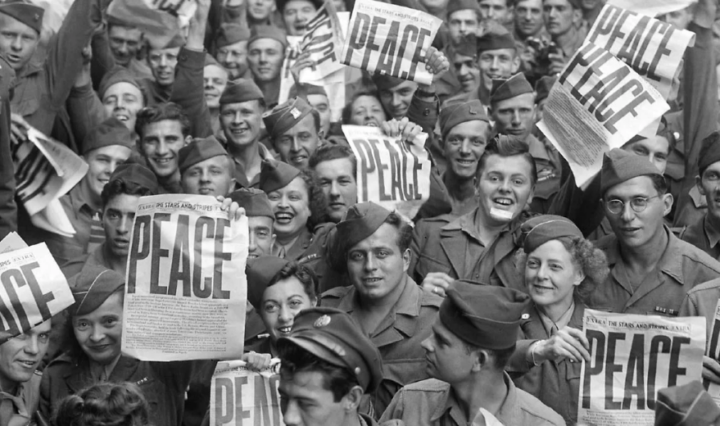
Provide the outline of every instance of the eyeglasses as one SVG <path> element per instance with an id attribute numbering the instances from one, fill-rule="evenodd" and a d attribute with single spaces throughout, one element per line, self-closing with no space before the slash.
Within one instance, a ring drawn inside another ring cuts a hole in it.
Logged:
<path id="1" fill-rule="evenodd" d="M 659 198 L 660 194 L 652 197 L 636 197 L 630 200 L 630 205 L 633 211 L 639 213 L 645 210 L 650 200 L 654 198 Z M 615 199 L 613 200 L 605 201 L 605 206 L 608 212 L 615 215 L 620 214 L 624 211 L 624 207 L 626 203 L 621 200 Z"/>

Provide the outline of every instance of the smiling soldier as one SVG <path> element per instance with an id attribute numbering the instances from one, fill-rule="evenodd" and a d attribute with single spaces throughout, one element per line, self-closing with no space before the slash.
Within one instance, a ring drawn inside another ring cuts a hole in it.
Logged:
<path id="1" fill-rule="evenodd" d="M 181 185 L 185 193 L 192 194 L 218 196 L 226 196 L 234 189 L 235 183 L 233 175 L 233 164 L 226 151 L 214 135 L 204 139 L 198 139 L 179 150 L 179 167 L 181 175 Z"/>
<path id="2" fill-rule="evenodd" d="M 90 253 L 104 241 L 100 216 L 102 205 L 101 193 L 116 168 L 130 157 L 134 138 L 124 124 L 112 116 L 87 135 L 83 143 L 82 155 L 89 166 L 87 174 L 69 193 L 59 199 L 76 233 L 73 237 L 67 237 L 56 234 L 48 234 L 45 241 L 58 264 L 62 265 L 69 260 Z"/>
<path id="3" fill-rule="evenodd" d="M 330 260 L 334 270 L 345 270 L 352 286 L 330 289 L 321 296 L 321 305 L 336 308 L 349 313 L 357 320 L 379 350 L 386 369 L 378 390 L 373 394 L 373 402 L 376 412 L 382 412 L 393 396 L 403 385 L 427 378 L 422 368 L 424 357 L 421 342 L 430 335 L 431 327 L 442 299 L 422 289 L 406 274 L 410 258 L 409 246 L 412 229 L 397 213 L 393 213 L 371 202 L 357 204 L 348 210 L 346 219 L 338 224 Z"/>
<path id="4" fill-rule="evenodd" d="M 289 100 L 263 115 L 263 120 L 275 148 L 283 161 L 301 170 L 308 169 L 310 158 L 321 144 L 322 136 L 319 113 L 303 98 L 297 97 Z"/>

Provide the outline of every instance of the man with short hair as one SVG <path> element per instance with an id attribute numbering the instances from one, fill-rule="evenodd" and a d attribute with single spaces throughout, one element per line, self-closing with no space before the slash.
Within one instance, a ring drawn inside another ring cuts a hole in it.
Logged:
<path id="1" fill-rule="evenodd" d="M 147 63 L 138 59 L 138 54 L 143 47 L 145 42 L 144 35 L 141 29 L 134 26 L 130 23 L 122 21 L 108 14 L 107 19 L 107 41 L 109 49 L 115 64 L 127 69 L 136 79 L 153 78 L 152 73 Z"/>
<path id="2" fill-rule="evenodd" d="M 251 78 L 249 71 L 247 55 L 248 51 L 248 41 L 250 38 L 250 30 L 245 26 L 233 23 L 227 23 L 222 25 L 216 40 L 216 44 L 217 51 L 216 56 L 218 61 L 230 74 L 230 79 L 245 78 Z"/>
<path id="3" fill-rule="evenodd" d="M 512 26 L 514 7 L 514 0 L 478 0 L 482 20 L 493 20 L 505 26 Z"/>
<path id="4" fill-rule="evenodd" d="M 289 98 L 297 97 L 301 97 L 307 100 L 314 110 L 318 112 L 320 119 L 320 130 L 322 133 L 323 137 L 327 139 L 330 134 L 330 130 L 332 117 L 332 111 L 328 95 L 324 87 L 311 84 L 297 84 L 297 83 L 291 87 L 289 94 Z"/>
<path id="5" fill-rule="evenodd" d="M 491 94 L 490 108 L 494 125 L 494 132 L 509 135 L 527 143 L 531 154 L 536 164 L 537 174 L 537 184 L 531 210 L 540 213 L 545 213 L 549 207 L 553 198 L 560 186 L 559 159 L 551 147 L 543 143 L 532 134 L 535 124 L 535 93 L 533 88 L 522 73 L 518 73 L 506 80 L 495 80 Z"/>
<path id="6" fill-rule="evenodd" d="M 178 167 L 178 154 L 181 148 L 192 141 L 190 134 L 190 122 L 177 104 L 171 103 L 164 103 L 142 109 L 138 114 L 135 130 L 139 137 L 137 144 L 138 151 L 145 159 L 149 168 L 157 176 L 161 193 L 182 193 L 180 182 L 180 171 Z"/>
<path id="7" fill-rule="evenodd" d="M 276 236 L 273 229 L 275 217 L 269 200 L 266 193 L 258 189 L 252 188 L 241 188 L 230 193 L 228 197 L 233 201 L 238 203 L 238 206 L 243 208 L 248 219 L 249 235 L 249 258 L 254 258 L 264 255 L 272 255 L 272 251 Z"/>
<path id="8" fill-rule="evenodd" d="M 90 253 L 104 241 L 101 218 L 102 204 L 102 191 L 116 168 L 130 157 L 134 138 L 124 124 L 112 116 L 87 135 L 83 144 L 82 156 L 89 165 L 87 174 L 83 178 L 69 193 L 61 197 L 60 201 L 67 216 L 76 232 L 71 238 L 57 234 L 48 234 L 44 241 L 60 266 L 71 259 Z"/>
<path id="9" fill-rule="evenodd" d="M 305 99 L 298 97 L 291 99 L 269 111 L 263 114 L 263 120 L 267 131 L 275 149 L 283 161 L 301 170 L 309 168 L 309 159 L 321 144 L 323 135 L 320 129 L 320 120 L 319 113 L 311 107 Z"/>
<path id="10" fill-rule="evenodd" d="M 310 0 L 279 0 L 277 4 L 287 31 L 289 36 L 300 36 L 304 35 L 308 22 L 316 15 L 318 8 L 318 4 Z"/>
<path id="11" fill-rule="evenodd" d="M 191 194 L 218 196 L 226 196 L 233 191 L 235 185 L 234 174 L 234 166 L 226 151 L 217 139 L 213 135 L 203 139 L 197 139 L 180 149 L 178 154 L 179 168 L 181 176 L 181 185 L 184 193 Z"/>
<path id="12" fill-rule="evenodd" d="M 427 377 L 421 368 L 424 360 L 420 343 L 430 334 L 430 326 L 435 317 L 441 298 L 423 290 L 406 274 L 410 259 L 409 245 L 412 229 L 395 213 L 370 202 L 357 204 L 348 210 L 346 219 L 338 224 L 336 234 L 327 251 L 328 259 L 334 271 L 345 272 L 352 286 L 329 289 L 321 297 L 321 306 L 335 307 L 352 315 L 360 324 L 380 351 L 387 372 L 378 390 L 372 395 L 375 411 L 381 412 L 401 386 Z"/>
<path id="13" fill-rule="evenodd" d="M 42 27 L 44 10 L 40 7 L 20 0 L 12 0 L 0 4 L 0 26 L 2 33 L 0 40 L 0 52 L 15 71 L 16 77 L 11 104 L 11 112 L 23 117 L 28 123 L 45 135 L 54 136 L 72 148 L 77 148 L 68 114 L 65 108 L 65 104 L 84 63 L 82 51 L 90 42 L 94 29 L 99 23 L 92 22 L 90 12 L 92 0 L 78 0 L 73 3 L 58 33 L 51 39 L 45 56 L 37 55 Z M 33 57 L 39 57 L 40 61 L 33 61 Z"/>
<path id="14" fill-rule="evenodd" d="M 481 19 L 481 11 L 476 0 L 452 0 L 448 3 L 447 12 L 447 24 L 451 41 L 456 44 L 460 42 L 466 35 L 471 35 L 475 36 L 479 27 Z"/>
<path id="15" fill-rule="evenodd" d="M 373 417 L 358 413 L 364 394 L 374 392 L 383 378 L 383 368 L 380 354 L 358 323 L 347 313 L 332 308 L 316 307 L 301 311 L 295 318 L 290 334 L 278 339 L 277 346 L 281 362 L 279 390 L 284 424 L 288 426 L 312 425 L 353 426 L 377 426 Z"/>
<path id="16" fill-rule="evenodd" d="M 140 197 L 153 195 L 157 194 L 159 188 L 156 176 L 147 168 L 137 163 L 125 163 L 116 168 L 102 192 L 102 225 L 105 237 L 104 242 L 93 251 L 85 255 L 73 259 L 61 266 L 63 272 L 67 278 L 74 276 L 87 267 L 98 265 L 111 269 L 125 276 L 133 223 Z"/>
<path id="17" fill-rule="evenodd" d="M 171 45 L 160 48 L 152 47 L 152 44 L 147 56 L 147 60 L 153 77 L 152 79 L 141 79 L 139 81 L 143 88 L 149 105 L 170 101 L 171 96 L 175 79 L 175 69 L 178 63 L 181 46 L 177 45 Z"/>
<path id="18" fill-rule="evenodd" d="M 319 148 L 310 158 L 309 167 L 315 171 L 327 202 L 327 211 L 330 221 L 337 223 L 343 220 L 348 209 L 357 203 L 357 184 L 356 180 L 357 166 L 357 161 L 350 147 L 342 145 L 327 145 Z"/>
<path id="19" fill-rule="evenodd" d="M 529 38 L 545 39 L 549 40 L 549 36 L 545 30 L 543 18 L 543 4 L 542 0 L 518 0 L 515 6 L 514 16 L 515 38 L 519 41 L 524 41 Z"/>
<path id="20" fill-rule="evenodd" d="M 408 425 L 427 426 L 438 424 L 462 426 L 472 424 L 533 425 L 565 425 L 563 418 L 536 398 L 521 389 L 517 389 L 504 369 L 514 350 L 522 316 L 530 300 L 527 295 L 511 289 L 480 285 L 457 280 L 448 290 L 447 297 L 442 303 L 438 317 L 432 327 L 432 334 L 422 343 L 426 353 L 426 370 L 432 378 L 404 386 L 396 396 L 381 417 L 380 422 L 397 419 Z"/>
<path id="21" fill-rule="evenodd" d="M 596 20 L 607 1 L 608 0 L 581 0 L 581 7 L 583 14 L 583 19 L 587 29 L 592 28 Z"/>
<path id="22" fill-rule="evenodd" d="M 408 80 L 406 80 L 384 74 L 375 73 L 372 77 L 372 79 L 377 88 L 379 99 L 384 109 L 390 118 L 400 120 L 407 115 L 414 94 L 418 87 L 418 83 Z"/>
<path id="23" fill-rule="evenodd" d="M 245 188 L 258 188 L 262 160 L 272 158 L 272 154 L 260 141 L 262 126 L 262 115 L 265 111 L 266 105 L 263 94 L 257 85 L 252 80 L 238 79 L 229 83 L 220 100 L 220 124 L 226 142 L 227 150 L 235 164 L 235 179 L 237 184 Z"/>
<path id="24" fill-rule="evenodd" d="M 582 10 L 580 7 L 580 0 L 543 0 L 543 16 L 545 27 L 551 38 L 559 50 L 550 53 L 549 59 L 553 62 L 559 63 L 564 63 L 572 57 L 575 53 L 582 46 L 588 29 L 582 26 Z M 559 65 L 550 69 L 559 72 L 561 68 Z"/>
<path id="25" fill-rule="evenodd" d="M 51 335 L 51 320 L 47 320 L 24 332 L 20 332 L 15 336 L 9 339 L 5 338 L 0 345 L 0 387 L 4 395 L 0 403 L 0 424 L 9 426 L 33 424 L 39 414 L 38 409 L 40 398 L 40 386 L 43 374 L 37 370 L 49 347 Z M 49 419 L 43 418 L 41 424 L 45 424 Z"/>
<path id="26" fill-rule="evenodd" d="M 665 226 L 663 218 L 671 209 L 673 200 L 672 195 L 668 194 L 665 179 L 656 167 L 644 158 L 620 149 L 613 149 L 605 155 L 600 175 L 602 199 L 605 212 L 614 233 L 600 240 L 596 245 L 605 251 L 611 271 L 606 281 L 592 292 L 587 301 L 588 307 L 622 313 L 659 314 L 676 316 L 687 292 L 696 285 L 720 277 L 720 263 L 690 244 L 680 240 Z"/>
<path id="27" fill-rule="evenodd" d="M 474 33 L 462 37 L 460 41 L 452 45 L 453 50 L 452 57 L 451 55 L 454 74 L 460 86 L 460 96 L 465 95 L 469 101 L 477 98 L 477 94 L 481 80 L 480 75 L 480 70 L 477 61 L 477 38 Z"/>
<path id="28" fill-rule="evenodd" d="M 252 34 L 247 44 L 247 60 L 255 82 L 262 91 L 266 104 L 272 107 L 278 103 L 279 95 L 282 65 L 285 57 L 285 52 L 287 45 L 287 41 L 285 33 L 281 30 L 277 28 L 269 26 L 258 26 L 253 29 Z"/>
<path id="29" fill-rule="evenodd" d="M 99 85 L 98 92 L 99 98 L 105 111 L 106 116 L 112 116 L 120 120 L 131 131 L 135 130 L 137 114 L 146 104 L 146 97 L 140 85 L 129 70 L 121 67 L 117 67 L 104 75 Z"/>

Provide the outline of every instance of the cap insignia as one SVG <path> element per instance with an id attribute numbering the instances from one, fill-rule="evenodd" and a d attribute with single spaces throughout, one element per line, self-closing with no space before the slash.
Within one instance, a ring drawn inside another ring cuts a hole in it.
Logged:
<path id="1" fill-rule="evenodd" d="M 530 317 L 528 313 L 525 313 L 521 315 L 521 319 L 523 319 L 524 320 L 529 318 Z"/>
<path id="2" fill-rule="evenodd" d="M 469 112 L 469 114 L 473 115 L 477 115 L 478 113 L 479 112 L 472 108 L 470 108 L 468 112 Z"/>
<path id="3" fill-rule="evenodd" d="M 300 115 L 301 117 L 301 113 L 297 108 L 293 108 L 290 112 L 294 119 L 297 119 Z"/>
<path id="4" fill-rule="evenodd" d="M 319 328 L 324 327 L 330 324 L 331 320 L 331 319 L 328 315 L 324 315 L 320 317 L 314 322 L 314 327 Z"/>

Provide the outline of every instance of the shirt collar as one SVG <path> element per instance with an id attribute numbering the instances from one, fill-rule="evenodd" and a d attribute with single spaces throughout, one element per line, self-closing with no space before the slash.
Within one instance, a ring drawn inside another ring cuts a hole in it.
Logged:
<path id="1" fill-rule="evenodd" d="M 683 269 L 683 252 L 679 242 L 680 241 L 668 227 L 663 224 L 663 230 L 668 237 L 668 242 L 663 254 L 657 264 L 660 271 L 676 280 L 680 285 L 684 285 Z M 606 249 L 606 256 L 608 261 L 608 265 L 612 268 L 616 264 L 622 261 L 618 239 L 616 236 Z"/>
<path id="2" fill-rule="evenodd" d="M 550 318 L 543 313 L 540 309 L 537 309 L 539 316 L 546 331 L 548 336 L 552 336 L 556 330 L 559 330 L 568 325 L 573 315 L 575 308 L 575 304 L 573 299 L 570 306 L 566 312 L 555 322 Z"/>
<path id="3" fill-rule="evenodd" d="M 707 215 L 705 215 L 704 222 L 704 228 L 705 234 L 708 240 L 710 248 L 714 248 L 720 241 L 720 230 L 716 229 L 711 220 L 709 220 Z"/>
<path id="4" fill-rule="evenodd" d="M 407 277 L 404 290 L 388 315 L 395 315 L 397 314 L 415 317 L 419 316 L 421 305 L 421 291 L 418 285 L 411 278 Z M 354 286 L 351 286 L 349 291 L 341 298 L 337 308 L 345 312 L 350 313 L 354 311 L 356 300 L 356 290 Z"/>
<path id="5" fill-rule="evenodd" d="M 507 395 L 500 408 L 494 415 L 503 425 L 523 424 L 523 420 L 520 408 L 517 403 L 517 390 L 510 377 L 506 372 L 503 372 L 503 380 L 507 389 Z M 452 391 L 452 387 L 448 385 L 443 395 L 431 417 L 431 423 L 435 424 L 440 419 L 447 413 L 457 424 L 462 425 L 468 424 L 472 419 L 466 419 L 463 411 L 458 404 Z"/>

